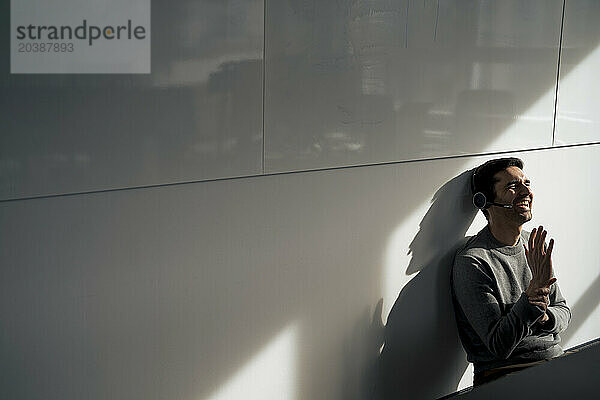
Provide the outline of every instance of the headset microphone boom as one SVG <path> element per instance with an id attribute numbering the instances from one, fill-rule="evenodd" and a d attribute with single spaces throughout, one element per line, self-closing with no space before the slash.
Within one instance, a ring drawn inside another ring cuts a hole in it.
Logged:
<path id="1" fill-rule="evenodd" d="M 492 202 L 488 202 L 486 196 L 482 192 L 478 192 L 473 195 L 473 204 L 479 209 L 485 209 L 492 205 L 504 208 L 511 209 L 513 208 L 513 206 L 509 204 L 503 204 Z"/>

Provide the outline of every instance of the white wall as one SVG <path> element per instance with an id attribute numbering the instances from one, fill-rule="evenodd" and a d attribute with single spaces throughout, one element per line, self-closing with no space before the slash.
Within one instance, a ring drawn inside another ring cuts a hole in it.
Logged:
<path id="1" fill-rule="evenodd" d="M 226 398 L 369 399 L 373 386 L 373 368 L 382 342 L 382 319 L 397 333 L 403 396 L 433 398 L 461 388 L 471 380 L 456 334 L 447 284 L 449 250 L 466 234 L 475 234 L 486 222 L 470 205 L 467 170 L 510 149 L 524 161 L 535 191 L 534 220 L 525 229 L 543 223 L 556 240 L 555 266 L 560 286 L 573 311 L 573 322 L 564 337 L 566 347 L 600 336 L 599 257 L 594 250 L 600 238 L 594 224 L 600 218 L 595 203 L 600 200 L 593 173 L 598 169 L 599 135 L 593 124 L 584 133 L 579 125 L 562 123 L 561 115 L 576 112 L 594 114 L 577 93 L 595 78 L 592 72 L 599 61 L 593 54 L 600 37 L 592 31 L 579 41 L 568 27 L 583 26 L 600 12 L 593 2 L 567 1 L 563 39 L 575 51 L 562 53 L 556 132 L 552 132 L 562 1 L 495 6 L 491 2 L 402 2 L 402 8 L 388 15 L 383 3 L 266 2 L 265 135 L 255 142 L 240 140 L 226 159 L 200 152 L 185 165 L 185 154 L 197 136 L 227 141 L 216 127 L 225 115 L 236 120 L 227 125 L 243 133 L 246 117 L 260 130 L 262 103 L 251 114 L 226 114 L 238 93 L 230 88 L 202 99 L 197 83 L 184 82 L 196 70 L 158 68 L 148 79 L 162 80 L 169 100 L 161 103 L 155 90 L 146 91 L 155 108 L 136 108 L 132 121 L 146 117 L 170 125 L 155 113 L 170 109 L 202 116 L 203 125 L 183 121 L 168 135 L 158 127 L 151 136 L 169 144 L 173 133 L 181 145 L 143 147 L 144 127 L 121 127 L 128 118 L 114 117 L 110 122 L 127 132 L 132 148 L 147 149 L 129 158 L 127 148 L 122 150 L 112 136 L 81 142 L 94 151 L 126 150 L 110 165 L 110 157 L 90 155 L 94 168 L 78 168 L 74 142 L 60 134 L 68 120 L 12 118 L 24 105 L 4 99 L 0 113 L 8 128 L 2 132 L 2 201 L 0 201 L 0 397 L 13 399 L 225 399 Z M 44 94 L 52 85 L 55 96 L 74 96 L 79 89 L 92 93 L 90 102 L 104 99 L 91 85 L 100 89 L 120 84 L 103 77 L 10 76 L 2 69 L 2 86 L 43 110 Z M 409 32 L 396 48 L 380 47 L 375 56 L 386 54 L 374 82 L 361 73 L 372 54 L 348 54 L 347 44 L 392 39 L 379 20 L 361 20 L 363 15 L 408 19 Z M 260 30 L 261 13 L 249 13 L 245 2 L 228 1 L 223 16 L 234 20 L 242 14 L 257 21 Z M 411 14 L 416 21 L 426 20 L 446 33 L 425 44 L 426 32 L 412 32 Z M 52 122 L 42 143 L 26 139 L 31 123 Z M 77 178 L 61 176 L 49 163 L 55 151 L 69 159 L 60 171 L 72 169 Z M 159 53 L 177 38 L 153 42 L 153 63 L 167 62 L 170 56 Z M 372 125 L 387 103 L 393 124 Z M 153 2 L 153 26 L 169 25 L 173 13 L 159 18 Z M 399 73 L 396 68 L 407 53 L 416 58 Z M 465 102 L 460 93 L 475 89 L 481 94 Z M 456 43 L 447 38 L 471 39 L 456 54 Z M 246 178 L 200 181 L 207 178 L 255 174 Z M 421 38 L 425 50 L 409 45 L 412 37 Z M 358 164 L 420 159 L 419 161 L 357 166 Z M 190 15 L 190 27 L 209 3 Z M 202 43 L 190 59 L 203 60 Z M 168 79 L 160 71 L 185 71 Z M 104 127 L 98 111 L 94 132 Z M 530 37 L 532 24 L 545 34 Z M 376 88 L 395 88 L 392 94 L 377 92 Z M 185 86 L 196 100 L 179 93 Z M 295 171 L 290 173 L 265 175 L 262 172 Z M 552 147 L 560 144 L 585 144 L 571 147 Z M 594 102 L 593 86 L 586 92 Z M 236 153 L 246 162 L 233 162 Z"/>
<path id="2" fill-rule="evenodd" d="M 370 323 L 378 299 L 383 297 L 385 316 L 401 290 L 400 306 L 408 312 L 398 318 L 407 326 L 401 332 L 407 354 L 406 373 L 415 379 L 425 373 L 423 359 L 430 363 L 434 354 L 443 350 L 456 368 L 453 379 L 460 379 L 461 358 L 443 301 L 444 288 L 436 287 L 448 265 L 435 264 L 437 257 L 469 227 L 474 211 L 464 209 L 460 180 L 442 193 L 431 209 L 449 211 L 448 218 L 423 218 L 436 189 L 484 159 L 468 158 L 307 173 L 2 203 L 0 210 L 3 260 L 1 302 L 3 327 L 3 388 L 8 398 L 210 398 L 286 330 L 294 332 L 282 353 L 290 355 L 255 370 L 253 383 L 277 384 L 269 379 L 274 370 L 292 369 L 291 391 L 299 398 L 338 398 L 361 394 L 365 369 L 379 349 L 378 332 Z M 580 199 L 598 199 L 598 189 L 589 183 L 600 149 L 594 146 L 521 153 L 536 189 L 535 219 L 530 225 L 544 223 L 556 240 L 555 265 L 561 288 L 573 309 L 572 329 L 565 334 L 567 347 L 598 336 L 600 316 L 597 306 L 598 256 L 593 250 L 600 237 L 589 225 L 600 217 L 594 203 Z M 405 276 L 410 257 L 405 256 L 421 222 L 421 236 L 414 248 L 421 274 Z M 459 381 L 410 386 L 415 380 L 407 380 L 407 390 L 414 394 L 425 388 L 449 389 Z"/>

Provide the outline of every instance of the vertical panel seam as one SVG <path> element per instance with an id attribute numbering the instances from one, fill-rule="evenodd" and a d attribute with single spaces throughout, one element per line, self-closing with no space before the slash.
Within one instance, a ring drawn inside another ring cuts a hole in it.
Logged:
<path id="1" fill-rule="evenodd" d="M 437 0 L 436 13 L 434 29 L 434 35 L 433 40 L 435 43 L 437 39 L 437 35 L 439 16 L 439 12 L 440 0 Z"/>
<path id="2" fill-rule="evenodd" d="M 563 34 L 564 26 L 565 10 L 566 0 L 563 0 L 560 31 L 559 41 L 558 48 L 557 67 L 556 76 L 555 95 L 553 115 L 552 141 L 552 147 L 556 146 L 555 145 L 555 137 L 557 121 L 557 111 L 558 97 L 560 74 L 561 58 L 562 50 Z"/>
<path id="3" fill-rule="evenodd" d="M 261 174 L 265 175 L 265 111 L 266 103 L 265 99 L 266 75 L 266 16 L 267 0 L 263 0 L 263 58 L 262 63 L 263 67 L 262 76 L 262 143 L 261 166 Z"/>
<path id="4" fill-rule="evenodd" d="M 405 26 L 405 30 L 404 35 L 405 33 L 404 42 L 404 48 L 408 48 L 408 32 L 409 16 L 408 18 L 409 10 L 410 0 L 407 0 L 406 11 L 406 17 L 405 15 L 406 21 Z"/>

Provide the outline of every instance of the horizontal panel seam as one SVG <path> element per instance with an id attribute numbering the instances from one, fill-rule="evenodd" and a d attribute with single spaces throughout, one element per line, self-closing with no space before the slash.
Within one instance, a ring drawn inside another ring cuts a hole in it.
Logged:
<path id="1" fill-rule="evenodd" d="M 588 142 L 586 143 L 561 145 L 555 146 L 549 146 L 527 149 L 517 149 L 493 152 L 476 153 L 457 155 L 406 160 L 392 161 L 340 166 L 298 170 L 275 172 L 228 177 L 205 179 L 201 179 L 190 181 L 174 182 L 126 187 L 102 189 L 86 191 L 52 194 L 15 198 L 9 199 L 0 199 L 0 204 L 11 202 L 53 198 L 94 194 L 132 190 L 167 187 L 193 184 L 245 179 L 305 173 L 331 171 L 379 166 L 394 165 L 442 160 L 446 160 L 497 155 L 550 150 L 556 150 L 581 147 L 590 147 L 600 145 L 600 142 Z"/>

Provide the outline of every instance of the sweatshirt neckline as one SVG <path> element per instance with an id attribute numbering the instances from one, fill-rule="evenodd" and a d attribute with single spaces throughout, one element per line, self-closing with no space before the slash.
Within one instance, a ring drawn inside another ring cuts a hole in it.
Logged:
<path id="1" fill-rule="evenodd" d="M 517 243 L 515 246 L 509 246 L 502 243 L 497 240 L 492 234 L 489 228 L 488 224 L 482 231 L 487 238 L 487 239 L 491 244 L 491 248 L 496 250 L 504 254 L 509 255 L 516 255 L 524 251 L 523 244 L 522 232 Z"/>

